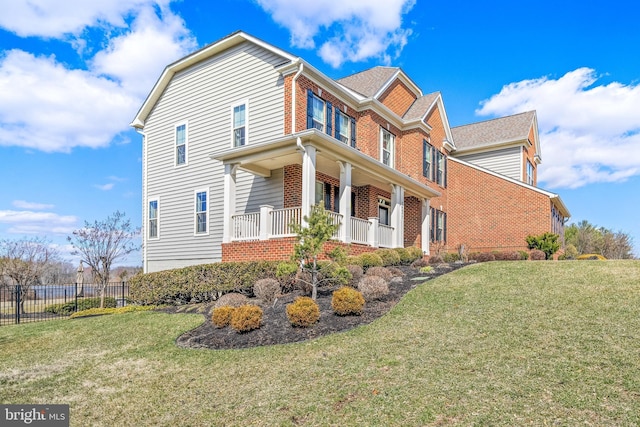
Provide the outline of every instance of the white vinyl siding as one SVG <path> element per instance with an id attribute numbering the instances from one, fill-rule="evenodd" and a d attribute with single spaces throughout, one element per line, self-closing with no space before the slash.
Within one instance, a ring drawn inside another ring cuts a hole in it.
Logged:
<path id="1" fill-rule="evenodd" d="M 522 181 L 521 147 L 512 147 L 503 149 L 487 152 L 456 156 L 457 158 L 506 176 L 519 181 Z"/>
<path id="2" fill-rule="evenodd" d="M 144 206 L 148 207 L 148 194 L 162 197 L 162 239 L 147 242 L 146 251 L 148 271 L 221 261 L 224 166 L 211 158 L 212 153 L 228 149 L 232 146 L 232 122 L 229 109 L 240 100 L 250 100 L 251 105 L 246 124 L 253 145 L 284 135 L 284 90 L 282 77 L 274 68 L 283 63 L 283 58 L 250 43 L 244 43 L 175 75 L 147 118 L 144 129 L 146 136 L 146 193 Z M 236 192 L 237 212 L 258 211 L 260 203 L 282 207 L 282 170 L 273 172 L 271 178 L 262 178 L 238 170 Z M 208 187 L 208 235 L 194 236 L 194 191 Z M 175 168 L 175 123 L 188 120 L 188 167 Z"/>

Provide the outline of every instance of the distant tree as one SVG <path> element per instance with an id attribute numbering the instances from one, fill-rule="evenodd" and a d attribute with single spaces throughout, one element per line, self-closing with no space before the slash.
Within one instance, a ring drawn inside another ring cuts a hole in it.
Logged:
<path id="1" fill-rule="evenodd" d="M 529 249 L 537 249 L 543 251 L 545 254 L 546 259 L 551 259 L 553 255 L 558 251 L 560 247 L 560 243 L 558 242 L 559 236 L 556 234 L 547 232 L 537 236 L 530 235 L 526 237 L 526 241 Z"/>
<path id="2" fill-rule="evenodd" d="M 25 239 L 19 240 L 4 240 L 0 243 L 1 275 L 8 284 L 19 285 L 19 293 L 21 300 L 21 310 L 24 311 L 24 303 L 32 287 L 41 283 L 41 279 L 45 276 L 54 263 L 59 262 L 59 253 L 44 240 L 40 238 Z"/>
<path id="3" fill-rule="evenodd" d="M 621 231 L 615 232 L 604 227 L 597 227 L 585 220 L 575 224 L 571 224 L 565 228 L 565 244 L 575 246 L 579 255 L 586 254 L 600 254 L 609 259 L 628 259 L 633 258 L 633 241 L 629 234 Z"/>
<path id="4" fill-rule="evenodd" d="M 134 228 L 123 212 L 117 211 L 102 221 L 96 221 L 92 224 L 86 221 L 84 228 L 76 230 L 68 237 L 68 241 L 74 247 L 73 255 L 80 255 L 83 262 L 90 267 L 94 279 L 100 286 L 101 308 L 104 307 L 105 290 L 109 282 L 112 265 L 116 261 L 122 259 L 140 248 L 132 241 L 139 233 L 139 229 Z"/>

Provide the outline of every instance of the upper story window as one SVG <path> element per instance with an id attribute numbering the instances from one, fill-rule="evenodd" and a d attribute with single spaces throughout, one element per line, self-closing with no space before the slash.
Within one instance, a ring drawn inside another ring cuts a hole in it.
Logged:
<path id="1" fill-rule="evenodd" d="M 202 191 L 196 191 L 195 196 L 195 234 L 207 234 L 208 230 L 208 212 L 207 205 L 208 193 L 207 189 Z"/>
<path id="2" fill-rule="evenodd" d="M 434 148 L 427 140 L 423 140 L 423 176 L 429 180 L 433 181 L 433 176 L 434 170 L 433 166 Z"/>
<path id="3" fill-rule="evenodd" d="M 531 162 L 527 159 L 526 179 L 526 183 L 533 186 L 534 184 L 534 167 Z"/>
<path id="4" fill-rule="evenodd" d="M 158 238 L 158 221 L 159 217 L 158 212 L 159 203 L 158 199 L 152 199 L 149 201 L 148 220 L 148 235 L 149 239 L 154 239 Z"/>
<path id="5" fill-rule="evenodd" d="M 316 129 L 336 138 L 346 144 L 350 144 L 354 148 L 356 145 L 356 127 L 354 118 L 341 111 L 338 107 L 334 107 L 330 102 L 323 99 L 316 95 L 309 89 L 307 92 L 307 129 Z"/>
<path id="6" fill-rule="evenodd" d="M 175 156 L 176 165 L 182 165 L 187 163 L 187 123 L 183 123 L 175 126 L 175 143 L 176 147 Z"/>
<path id="7" fill-rule="evenodd" d="M 349 144 L 351 139 L 351 118 L 342 112 L 338 110 L 336 112 L 336 138 L 346 144 Z"/>
<path id="8" fill-rule="evenodd" d="M 436 150 L 436 158 L 437 166 L 435 180 L 437 184 L 446 187 L 446 155 Z"/>
<path id="9" fill-rule="evenodd" d="M 247 129 L 248 103 L 244 102 L 243 103 L 232 106 L 232 139 L 234 147 L 244 146 L 248 140 Z"/>
<path id="10" fill-rule="evenodd" d="M 380 158 L 382 163 L 393 168 L 394 164 L 394 156 L 395 136 L 385 129 L 381 128 L 380 145 Z"/>

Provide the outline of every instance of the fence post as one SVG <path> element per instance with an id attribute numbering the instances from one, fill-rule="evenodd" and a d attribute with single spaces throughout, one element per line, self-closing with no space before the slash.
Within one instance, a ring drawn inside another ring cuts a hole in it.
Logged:
<path id="1" fill-rule="evenodd" d="M 125 282 L 124 279 L 122 282 L 121 295 L 122 307 L 126 306 L 125 297 Z"/>
<path id="2" fill-rule="evenodd" d="M 18 324 L 20 323 L 20 318 L 21 300 L 20 296 L 21 290 L 21 284 L 20 286 L 19 284 L 15 286 L 15 296 L 16 302 L 15 319 L 16 319 L 15 323 Z"/>
<path id="3" fill-rule="evenodd" d="M 75 291 L 74 293 L 75 297 L 74 312 L 77 312 L 78 310 L 78 284 L 76 281 L 75 286 Z"/>

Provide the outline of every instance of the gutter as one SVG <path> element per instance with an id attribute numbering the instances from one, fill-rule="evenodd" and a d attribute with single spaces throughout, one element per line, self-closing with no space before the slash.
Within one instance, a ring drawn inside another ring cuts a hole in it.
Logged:
<path id="1" fill-rule="evenodd" d="M 301 74 L 303 72 L 304 66 L 303 62 L 299 61 L 299 68 L 297 72 L 294 76 L 292 80 L 292 106 L 291 131 L 292 134 L 296 132 L 296 83 L 298 78 Z"/>

